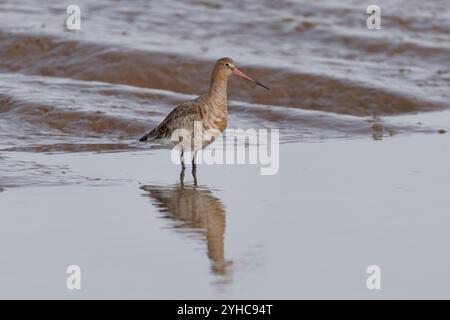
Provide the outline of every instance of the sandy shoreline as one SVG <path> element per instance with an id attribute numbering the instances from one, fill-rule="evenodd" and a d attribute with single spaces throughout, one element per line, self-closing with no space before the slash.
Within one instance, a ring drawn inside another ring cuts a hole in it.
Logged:
<path id="1" fill-rule="evenodd" d="M 360 140 L 339 140 L 316 143 L 283 144 L 280 148 L 280 172 L 274 176 L 260 176 L 258 166 L 199 166 L 198 173 L 200 188 L 193 190 L 189 168 L 186 173 L 187 191 L 178 189 L 179 169 L 171 163 L 169 151 L 60 154 L 4 153 L 9 161 L 27 161 L 67 171 L 63 179 L 57 170 L 44 170 L 40 185 L 6 189 L 0 195 L 0 238 L 1 248 L 0 297 L 57 298 L 391 298 L 448 298 L 450 260 L 445 254 L 449 240 L 448 189 L 450 178 L 448 167 L 450 135 L 435 135 L 388 138 L 382 141 Z M 65 268 L 71 264 L 81 265 L 84 285 L 80 293 L 65 289 Z M 366 267 L 372 264 L 380 265 L 383 273 L 383 289 L 377 293 L 366 289 Z M 140 189 L 143 184 L 155 188 L 153 195 Z M 180 210 L 187 213 L 182 215 L 173 214 L 174 207 Z M 9 182 L 18 173 L 10 172 Z"/>

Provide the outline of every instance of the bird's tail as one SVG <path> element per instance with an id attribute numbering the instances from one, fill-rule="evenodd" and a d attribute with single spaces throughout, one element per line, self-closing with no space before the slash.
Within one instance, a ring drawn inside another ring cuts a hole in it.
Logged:
<path id="1" fill-rule="evenodd" d="M 155 135 L 155 130 L 157 129 L 154 129 L 152 130 L 138 140 L 141 142 L 144 142 L 150 139 L 155 139 L 157 135 L 156 133 Z"/>
<path id="2" fill-rule="evenodd" d="M 140 142 L 144 142 L 148 140 L 149 136 L 149 134 L 147 134 L 145 135 L 139 139 Z"/>

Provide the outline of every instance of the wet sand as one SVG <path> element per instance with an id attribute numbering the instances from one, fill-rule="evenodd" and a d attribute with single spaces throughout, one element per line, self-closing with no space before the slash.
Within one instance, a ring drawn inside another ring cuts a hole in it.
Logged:
<path id="1" fill-rule="evenodd" d="M 448 206 L 450 136 L 446 133 L 389 138 L 379 141 L 368 139 L 344 140 L 328 140 L 321 143 L 302 143 L 282 144 L 280 150 L 280 172 L 274 176 L 260 176 L 258 166 L 201 165 L 198 169 L 199 187 L 194 189 L 188 166 L 184 190 L 179 186 L 179 168 L 170 162 L 170 153 L 164 150 L 106 153 L 47 154 L 11 152 L 2 154 L 4 162 L 38 163 L 49 169 L 35 176 L 36 185 L 14 185 L 14 178 L 1 180 L 4 190 L 0 195 L 1 298 L 171 298 L 184 299 L 209 298 L 450 298 L 450 260 L 446 252 L 450 240 Z M 73 263 L 82 268 L 82 291 L 67 291 L 65 268 Z M 380 265 L 382 272 L 382 291 L 369 291 L 366 287 L 366 267 L 373 264 Z M 56 168 L 63 168 L 66 172 L 63 180 Z"/>
<path id="2" fill-rule="evenodd" d="M 272 88 L 271 93 L 233 78 L 229 83 L 230 125 L 235 128 L 278 128 L 283 132 L 283 142 L 363 137 L 374 133 L 378 136 L 438 131 L 440 127 L 418 125 L 423 113 L 449 110 L 450 8 L 448 1 L 384 0 L 378 2 L 383 9 L 382 30 L 371 31 L 366 28 L 366 4 L 353 0 L 344 2 L 333 0 L 309 1 L 235 0 L 213 5 L 205 1 L 138 1 L 134 3 L 119 0 L 77 1 L 82 13 L 82 28 L 76 32 L 69 32 L 62 27 L 66 14 L 66 4 L 47 1 L 36 7 L 27 0 L 0 1 L 0 145 L 9 150 L 37 152 L 115 151 L 136 149 L 136 138 L 159 123 L 174 106 L 207 92 L 213 63 L 222 56 L 232 57 L 241 69 Z M 415 121 L 405 124 L 398 115 L 417 114 Z"/>

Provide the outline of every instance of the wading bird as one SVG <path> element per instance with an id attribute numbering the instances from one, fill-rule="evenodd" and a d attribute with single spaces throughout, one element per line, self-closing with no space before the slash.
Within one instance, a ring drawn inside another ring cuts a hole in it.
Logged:
<path id="1" fill-rule="evenodd" d="M 213 70 L 208 93 L 201 96 L 193 100 L 182 104 L 173 109 L 169 114 L 158 126 L 142 137 L 139 141 L 155 141 L 168 142 L 176 145 L 181 149 L 180 156 L 183 176 L 185 167 L 184 160 L 184 155 L 185 151 L 193 151 L 192 166 L 192 170 L 195 180 L 195 173 L 196 167 L 195 163 L 196 151 L 205 147 L 215 140 L 224 131 L 227 126 L 228 117 L 227 106 L 227 84 L 229 76 L 233 74 L 246 80 L 254 83 L 270 91 L 270 89 L 237 69 L 233 60 L 229 58 L 221 58 L 216 63 Z M 205 132 L 208 132 L 207 138 L 205 140 Z"/>

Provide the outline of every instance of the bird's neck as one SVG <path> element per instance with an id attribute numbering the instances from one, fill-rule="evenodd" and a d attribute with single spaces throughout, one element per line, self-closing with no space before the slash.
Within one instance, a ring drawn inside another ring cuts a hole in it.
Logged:
<path id="1" fill-rule="evenodd" d="M 209 89 L 208 96 L 210 101 L 217 105 L 221 105 L 226 106 L 227 98 L 227 88 L 228 76 L 224 73 L 214 69 Z"/>

